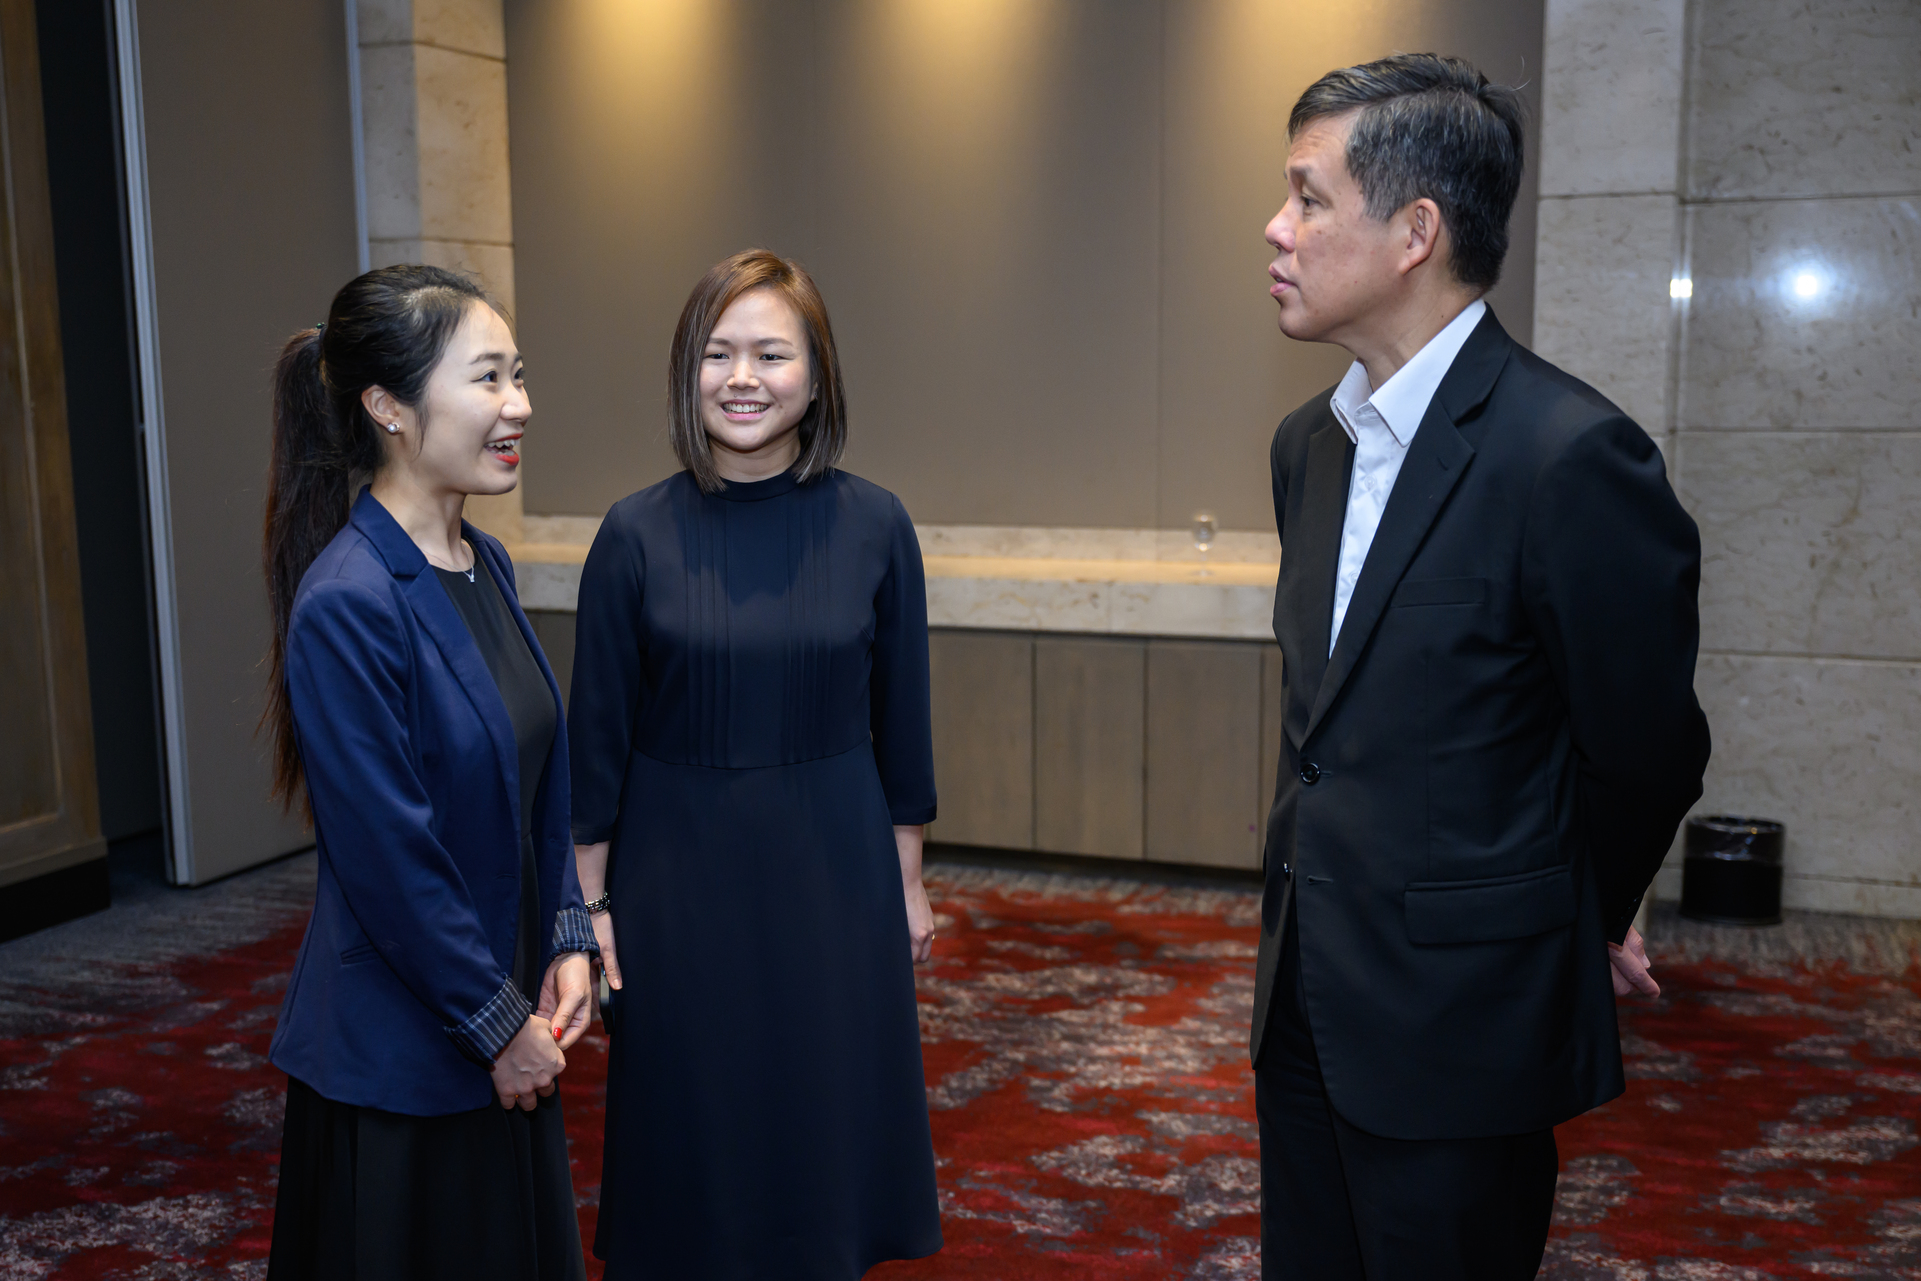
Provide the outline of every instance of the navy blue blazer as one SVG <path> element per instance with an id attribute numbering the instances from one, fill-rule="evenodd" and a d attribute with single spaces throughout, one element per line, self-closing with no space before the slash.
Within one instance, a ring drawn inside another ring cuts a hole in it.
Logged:
<path id="1" fill-rule="evenodd" d="M 421 551 L 380 503 L 363 489 L 348 522 L 303 576 L 290 617 L 284 664 L 318 847 L 317 898 L 270 1049 L 271 1062 L 330 1100 L 412 1115 L 444 1115 L 493 1103 L 489 1066 L 532 1011 L 510 979 L 520 903 L 520 794 L 515 729 L 477 645 Z M 576 875 L 571 841 L 567 741 L 563 716 L 537 793 L 532 824 L 546 962 L 562 951 L 597 951 Z M 560 692 L 514 591 L 512 565 L 498 541 L 464 523 L 462 532 L 494 576 L 561 710 Z"/>

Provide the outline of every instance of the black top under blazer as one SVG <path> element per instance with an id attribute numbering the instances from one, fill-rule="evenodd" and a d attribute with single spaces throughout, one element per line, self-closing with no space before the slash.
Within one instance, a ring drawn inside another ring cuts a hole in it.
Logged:
<path id="1" fill-rule="evenodd" d="M 1290 894 L 1298 923 L 1304 997 L 1329 1097 L 1343 1118 L 1365 1131 L 1396 1139 L 1450 1139 L 1540 1131 L 1605 1102 L 1625 1089 L 1605 941 L 1622 939 L 1689 806 L 1700 796 L 1710 737 L 1692 688 L 1698 641 L 1699 534 L 1672 491 L 1654 441 L 1602 395 L 1513 342 L 1490 312 L 1476 327 L 1436 391 L 1396 480 L 1331 656 L 1329 642 L 1337 563 L 1355 450 L 1322 392 L 1282 421 L 1270 450 L 1275 507 L 1283 548 L 1273 626 L 1285 658 L 1283 755 L 1265 845 L 1266 878 L 1251 1051 L 1259 1059 Z"/>

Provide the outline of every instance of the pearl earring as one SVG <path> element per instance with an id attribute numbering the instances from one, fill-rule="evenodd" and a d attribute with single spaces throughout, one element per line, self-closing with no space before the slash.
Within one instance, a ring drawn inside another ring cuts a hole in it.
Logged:
<path id="1" fill-rule="evenodd" d="M 387 431 L 391 434 L 397 434 L 399 427 L 398 422 L 387 424 Z"/>

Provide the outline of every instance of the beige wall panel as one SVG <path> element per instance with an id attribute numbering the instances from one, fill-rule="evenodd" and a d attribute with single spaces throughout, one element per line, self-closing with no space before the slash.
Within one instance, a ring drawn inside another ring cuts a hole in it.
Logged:
<path id="1" fill-rule="evenodd" d="M 1917 67 L 1921 67 L 1921 4 L 1901 0 L 1695 0 L 1696 40 L 1690 78 L 1689 196 L 1696 199 L 1875 194 L 1921 190 L 1921 95 L 1916 92 Z"/>
<path id="2" fill-rule="evenodd" d="M 1285 111 L 1303 86 L 1336 64 L 1410 48 L 1453 49 L 1509 81 L 1539 80 L 1540 0 L 1394 0 L 1310 12 L 1282 0 L 975 0 L 962 4 L 853 0 L 712 0 L 704 4 L 620 5 L 588 0 L 506 0 L 519 313 L 536 406 L 524 500 L 529 513 L 593 513 L 675 469 L 662 431 L 667 343 L 688 289 L 707 265 L 755 242 L 803 259 L 817 275 L 835 320 L 852 409 L 848 467 L 896 491 L 921 523 L 1176 527 L 1207 506 L 1231 529 L 1273 528 L 1263 458 L 1275 422 L 1346 368 L 1346 356 L 1280 338 L 1265 291 L 1263 227 L 1281 202 Z M 1533 178 L 1513 222 L 1515 250 L 1494 304 L 1520 339 L 1532 332 Z"/>
<path id="3" fill-rule="evenodd" d="M 1652 435 L 1661 436 L 1667 430 L 1671 355 L 1677 326 L 1669 287 L 1678 260 L 1680 219 L 1678 200 L 1670 194 L 1543 199 L 1539 209 L 1534 349 L 1544 358 L 1596 387 Z"/>
<path id="4" fill-rule="evenodd" d="M 729 253 L 757 243 L 796 252 L 795 217 L 811 208 L 816 177 L 813 5 L 786 0 L 702 0 L 698 3 L 631 4 L 584 0 L 505 0 L 518 331 L 535 412 L 528 435 L 523 500 L 527 512 L 601 514 L 617 499 L 678 470 L 665 436 L 665 372 L 672 332 L 689 290 L 708 267 Z M 884 407 L 854 387 L 854 433 L 883 429 Z M 932 264 L 909 284 L 934 289 Z M 837 326 L 844 310 L 827 286 Z"/>
<path id="5" fill-rule="evenodd" d="M 1278 645 L 1263 645 L 1261 649 L 1261 698 L 1259 798 L 1256 814 L 1256 836 L 1259 850 L 1265 850 L 1267 819 L 1272 806 L 1280 768 L 1285 758 L 1283 722 L 1285 707 L 1284 658 Z"/>
<path id="6" fill-rule="evenodd" d="M 1034 836 L 1034 731 L 1033 638 L 1027 634 L 936 630 L 930 634 L 931 685 L 936 783 L 939 796 L 939 819 L 928 831 L 931 840 L 1014 849 L 1032 849 Z"/>
<path id="7" fill-rule="evenodd" d="M 1035 847 L 1044 851 L 1137 860 L 1143 854 L 1146 648 L 1145 640 L 1042 636 L 1036 638 L 1034 664 L 1035 768 Z"/>
<path id="8" fill-rule="evenodd" d="M 1225 642 L 1150 641 L 1147 660 L 1146 858 L 1157 861 L 1247 868 L 1258 867 L 1260 847 L 1256 818 L 1260 788 L 1261 648 L 1256 644 Z"/>
<path id="9" fill-rule="evenodd" d="M 1701 602 L 1703 647 L 1722 650 L 1921 660 L 1921 530 L 1913 516 L 1921 507 L 1921 434 L 1855 432 L 1767 433 L 1691 432 L 1681 435 L 1681 497 L 1700 525 L 1703 543 Z"/>
<path id="10" fill-rule="evenodd" d="M 1692 283 L 1678 425 L 1701 428 L 1921 428 L 1921 394 L 1915 375 L 1915 317 L 1921 314 L 1921 199 L 1769 200 L 1693 206 L 1687 213 Z"/>
<path id="11" fill-rule="evenodd" d="M 1921 664 L 1713 655 L 1702 658 L 1695 685 L 1715 737 L 1704 796 L 1694 812 L 1743 814 L 1779 819 L 1787 824 L 1788 905 L 1815 907 L 1823 890 L 1812 881 L 1872 891 L 1878 886 L 1892 891 L 1890 902 L 1913 903 L 1921 887 L 1921 680 Z"/>
<path id="12" fill-rule="evenodd" d="M 820 202 L 813 237 L 798 251 L 817 268 L 839 332 L 853 415 L 849 468 L 897 491 L 916 520 L 927 523 L 1149 526 L 1154 524 L 1160 204 L 1160 5 L 1149 0 L 973 0 L 965 4 L 821 0 Z"/>
<path id="13" fill-rule="evenodd" d="M 335 292 L 356 272 L 356 230 L 343 7 L 336 0 L 207 0 L 192 4 L 142 3 L 138 18 L 172 530 L 186 760 L 169 763 L 186 774 L 193 880 L 200 883 L 309 844 L 306 826 L 268 801 L 267 740 L 255 733 L 263 702 L 270 620 L 258 556 L 270 445 L 270 374 L 284 338 L 322 318 Z"/>
<path id="14" fill-rule="evenodd" d="M 1302 90 L 1328 70 L 1398 52 L 1431 50 L 1468 57 L 1494 80 L 1525 86 L 1532 121 L 1539 119 L 1542 0 L 1435 0 L 1309 5 L 1273 0 L 1190 0 L 1165 4 L 1166 62 L 1162 251 L 1160 485 L 1153 524 L 1176 528 L 1202 508 L 1214 512 L 1228 529 L 1272 529 L 1272 501 L 1265 459 L 1275 424 L 1307 398 L 1337 381 L 1351 361 L 1337 348 L 1293 343 L 1278 334 L 1265 269 L 1273 254 L 1263 241 L 1264 228 L 1285 200 L 1286 120 Z M 1512 246 L 1503 280 L 1489 299 L 1505 325 L 1524 344 L 1532 337 L 1535 151 L 1531 127 L 1527 172 L 1511 226 Z"/>

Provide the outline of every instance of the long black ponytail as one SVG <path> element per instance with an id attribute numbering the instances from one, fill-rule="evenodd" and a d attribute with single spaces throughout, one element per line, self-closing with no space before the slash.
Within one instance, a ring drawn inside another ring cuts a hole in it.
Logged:
<path id="1" fill-rule="evenodd" d="M 263 561 L 273 622 L 267 703 L 261 722 L 273 736 L 273 795 L 289 809 L 301 792 L 301 774 L 284 663 L 289 617 L 302 576 L 345 523 L 358 485 L 370 481 L 385 457 L 381 431 L 360 402 L 368 387 L 382 387 L 402 403 L 417 409 L 428 381 L 462 319 L 475 302 L 492 303 L 477 284 L 465 276 L 437 267 L 412 265 L 380 268 L 351 280 L 335 297 L 324 325 L 296 333 L 286 344 L 276 365 L 272 456 L 264 522 Z"/>

